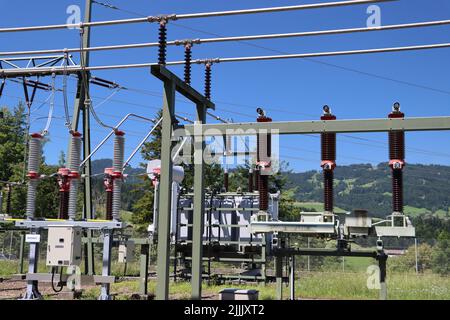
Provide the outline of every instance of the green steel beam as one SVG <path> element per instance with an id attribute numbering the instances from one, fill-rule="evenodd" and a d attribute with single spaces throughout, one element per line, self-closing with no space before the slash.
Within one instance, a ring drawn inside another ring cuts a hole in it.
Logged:
<path id="1" fill-rule="evenodd" d="M 91 149 L 90 136 L 90 113 L 88 108 L 85 108 L 85 102 L 86 94 L 84 86 L 82 82 L 81 74 L 78 74 L 77 91 L 75 98 L 72 122 L 72 130 L 78 131 L 79 126 L 80 114 L 82 115 L 83 129 L 83 153 L 84 157 L 90 154 Z M 92 202 L 91 171 L 91 162 L 89 159 L 83 169 L 83 174 L 85 175 L 84 184 L 84 195 L 83 218 L 89 219 L 93 219 Z M 94 257 L 93 244 L 89 242 L 85 245 L 85 273 L 92 276 L 94 273 Z M 85 17 L 84 22 L 91 22 L 92 18 L 92 0 L 86 0 L 85 5 Z M 90 46 L 90 27 L 84 27 L 84 31 L 82 37 L 82 41 L 85 48 Z M 89 66 L 89 51 L 81 52 L 85 66 Z M 87 230 L 87 237 L 91 239 L 93 235 L 92 230 Z M 89 87 L 89 82 L 85 85 Z M 89 77 L 89 73 L 85 76 Z"/>
<path id="2" fill-rule="evenodd" d="M 283 298 L 283 272 L 282 261 L 282 257 L 278 256 L 280 257 L 275 257 L 275 266 L 276 286 L 276 296 L 277 300 L 282 300 Z"/>
<path id="3" fill-rule="evenodd" d="M 151 72 L 154 76 L 165 82 L 171 81 L 170 82 L 174 83 L 177 92 L 178 92 L 188 99 L 190 100 L 198 106 L 199 105 L 204 106 L 208 109 L 215 109 L 215 104 L 206 98 L 201 94 L 190 86 L 186 84 L 183 80 L 179 79 L 176 75 L 169 71 L 166 67 L 159 65 L 151 66 Z"/>
<path id="4" fill-rule="evenodd" d="M 319 134 L 325 132 L 343 133 L 368 132 L 407 131 L 431 131 L 450 130 L 450 117 L 423 117 L 419 118 L 391 119 L 363 119 L 347 120 L 325 121 L 320 120 L 310 121 L 297 121 L 256 123 L 252 122 L 248 123 L 208 124 L 203 125 L 194 129 L 195 125 L 186 125 L 184 130 L 179 130 L 175 132 L 175 136 L 191 136 L 195 135 L 212 136 L 220 136 L 225 134 L 235 136 L 255 135 L 257 131 L 266 130 L 274 134 Z"/>
<path id="5" fill-rule="evenodd" d="M 192 288 L 191 297 L 193 299 L 201 299 L 202 287 L 202 264 L 203 248 L 202 241 L 204 225 L 204 217 L 205 209 L 204 196 L 205 192 L 204 187 L 204 162 L 203 155 L 205 148 L 205 141 L 200 137 L 194 137 L 194 188 L 195 192 L 194 197 L 193 226 L 192 247 L 192 263 L 191 270 L 192 274 L 191 281 Z M 199 103 L 197 106 L 197 119 L 198 123 L 204 124 L 206 120 L 206 115 L 207 105 Z"/>
<path id="6" fill-rule="evenodd" d="M 172 156 L 171 158 L 173 143 L 171 137 L 174 124 L 175 114 L 175 101 L 176 87 L 174 81 L 164 81 L 163 114 L 162 126 L 161 159 L 161 170 L 159 186 L 159 204 L 158 221 L 157 272 L 157 279 L 156 300 L 167 300 L 169 296 L 169 291 L 170 235 L 171 199 L 172 175 Z"/>
<path id="7" fill-rule="evenodd" d="M 147 244 L 143 244 L 145 245 L 141 245 L 140 256 L 140 294 L 144 296 L 148 294 L 148 278 L 149 256 L 149 245 Z"/>

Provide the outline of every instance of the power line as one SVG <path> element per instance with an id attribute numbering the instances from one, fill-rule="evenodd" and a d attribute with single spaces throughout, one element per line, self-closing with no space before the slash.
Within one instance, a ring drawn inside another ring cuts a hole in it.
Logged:
<path id="1" fill-rule="evenodd" d="M 274 39 L 300 37 L 331 35 L 368 32 L 392 30 L 415 28 L 437 26 L 447 25 L 450 24 L 450 20 L 441 20 L 437 21 L 433 21 L 410 23 L 404 24 L 388 25 L 370 28 L 371 27 L 355 28 L 330 30 L 312 31 L 287 33 L 241 36 L 236 36 L 213 38 L 188 40 L 196 44 L 220 43 L 225 42 L 246 41 L 255 40 Z M 30 55 L 39 54 L 64 53 L 77 52 L 87 52 L 111 50 L 116 50 L 131 49 L 151 47 L 157 47 L 161 44 L 158 42 L 150 42 L 148 43 L 141 43 L 117 45 L 98 46 L 82 48 L 58 49 L 24 51 L 0 52 L 0 56 Z M 167 41 L 165 45 L 172 46 L 176 46 L 183 45 L 187 40 L 175 40 L 173 41 Z"/>
<path id="2" fill-rule="evenodd" d="M 302 59 L 312 57 L 343 56 L 351 55 L 368 54 L 396 52 L 412 51 L 438 49 L 446 48 L 450 47 L 450 43 L 439 43 L 435 44 L 420 45 L 397 47 L 392 47 L 369 49 L 348 50 L 342 51 L 320 52 L 293 54 L 288 54 L 264 56 L 231 57 L 227 58 L 203 59 L 192 60 L 191 64 L 220 63 L 238 62 L 261 61 L 287 59 Z M 113 65 L 91 66 L 84 67 L 82 66 L 71 66 L 66 68 L 66 72 L 75 73 L 83 71 L 110 70 L 124 69 L 141 68 L 146 68 L 160 65 L 157 63 L 141 63 L 139 64 L 125 64 Z M 14 77 L 25 74 L 30 75 L 44 75 L 52 73 L 61 74 L 64 70 L 59 67 L 43 67 L 41 68 L 23 68 L 19 70 L 15 69 L 2 69 L 0 75 L 7 78 Z M 167 65 L 183 65 L 186 61 L 174 61 L 165 63 Z"/>
<path id="3" fill-rule="evenodd" d="M 65 24 L 41 26 L 22 27 L 0 28 L 0 33 L 13 32 L 22 32 L 46 30 L 51 30 L 73 28 L 105 26 L 138 23 L 149 23 L 158 22 L 162 20 L 177 20 L 215 17 L 252 14 L 266 13 L 281 12 L 302 10 L 337 7 L 362 4 L 386 2 L 391 2 L 397 0 L 350 0 L 348 1 L 344 1 L 321 3 L 306 4 L 289 6 L 252 9 L 210 12 L 183 14 L 175 14 L 159 16 L 152 16 L 140 18 L 92 22 L 90 22 L 71 24 Z"/>

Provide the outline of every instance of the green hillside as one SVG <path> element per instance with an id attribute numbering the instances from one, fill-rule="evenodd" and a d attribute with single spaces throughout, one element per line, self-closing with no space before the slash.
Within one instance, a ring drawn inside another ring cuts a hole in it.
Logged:
<path id="1" fill-rule="evenodd" d="M 374 216 L 385 216 L 391 212 L 391 187 L 390 170 L 386 162 L 374 167 L 369 164 L 361 164 L 337 167 L 335 171 L 335 203 L 337 211 L 349 211 L 353 209 L 367 209 Z M 450 167 L 437 165 L 420 165 L 408 164 L 404 171 L 404 185 L 405 213 L 412 216 L 416 216 L 424 214 L 432 214 L 442 217 L 449 217 L 450 195 Z M 297 201 L 303 204 L 299 206 L 305 207 L 305 202 L 311 209 L 322 210 L 321 202 L 323 201 L 322 186 L 322 174 L 318 171 L 308 171 L 310 172 L 288 174 L 288 187 L 296 187 L 295 197 Z"/>

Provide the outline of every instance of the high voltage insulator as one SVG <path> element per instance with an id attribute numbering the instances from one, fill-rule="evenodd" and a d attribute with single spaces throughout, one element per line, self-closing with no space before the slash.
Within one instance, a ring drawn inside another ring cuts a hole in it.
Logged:
<path id="1" fill-rule="evenodd" d="M 125 138 L 125 133 L 121 131 L 116 131 L 115 134 L 114 145 L 113 168 L 113 189 L 112 212 L 112 216 L 113 220 L 120 220 L 121 191 L 122 181 L 123 176 L 122 171 L 124 160 Z"/>
<path id="2" fill-rule="evenodd" d="M 167 21 L 165 20 L 161 20 L 159 26 L 159 45 L 158 60 L 158 64 L 163 65 L 167 64 L 166 63 L 166 59 L 167 41 Z"/>
<path id="3" fill-rule="evenodd" d="M 268 176 L 271 166 L 271 133 L 257 133 L 257 158 L 256 165 L 258 166 L 259 170 L 258 188 L 259 192 L 259 210 L 267 212 L 268 208 L 269 197 Z M 259 115 L 256 122 L 272 122 L 272 119 L 266 116 L 264 110 L 258 107 L 257 112 Z"/>
<path id="4" fill-rule="evenodd" d="M 253 192 L 253 170 L 251 169 L 249 169 L 248 174 L 248 192 Z"/>
<path id="5" fill-rule="evenodd" d="M 229 174 L 227 169 L 225 169 L 224 172 L 224 188 L 225 192 L 228 192 L 229 190 Z"/>
<path id="6" fill-rule="evenodd" d="M 204 95 L 206 99 L 211 100 L 211 72 L 212 64 L 209 62 L 208 61 L 205 65 L 205 82 Z"/>
<path id="7" fill-rule="evenodd" d="M 333 192 L 334 180 L 334 169 L 336 165 L 335 161 L 336 159 L 336 133 L 321 133 L 321 158 L 322 156 L 321 167 L 323 168 L 324 190 L 324 211 L 329 212 L 333 212 L 334 208 L 334 196 Z M 324 121 L 336 120 L 336 116 L 332 114 L 330 109 L 327 105 L 322 108 L 324 112 L 320 119 Z"/>
<path id="8" fill-rule="evenodd" d="M 403 170 L 405 163 L 405 135 L 404 131 L 389 131 L 389 159 L 390 157 L 389 166 L 391 167 L 392 179 L 392 204 L 393 212 L 403 213 Z M 389 119 L 395 119 L 404 118 L 404 114 L 400 110 L 400 105 L 398 102 L 394 104 L 392 112 L 388 116 Z"/>
<path id="9" fill-rule="evenodd" d="M 185 56 L 184 75 L 184 80 L 186 84 L 191 85 L 191 70 L 192 50 L 192 44 L 190 43 L 186 43 L 185 46 Z"/>
<path id="10" fill-rule="evenodd" d="M 68 210 L 68 218 L 72 220 L 75 219 L 76 215 L 77 202 L 79 182 L 79 171 L 81 159 L 81 150 L 82 138 L 80 133 L 75 131 L 71 133 L 70 141 L 69 154 L 68 168 L 70 171 L 71 176 L 70 183 L 69 199 Z"/>
<path id="11" fill-rule="evenodd" d="M 256 191 L 259 191 L 259 169 L 257 168 L 255 168 L 253 172 L 254 180 L 254 188 L 256 188 Z"/>
<path id="12" fill-rule="evenodd" d="M 68 207 L 70 195 L 70 170 L 67 168 L 60 168 L 58 171 L 59 197 L 60 195 L 60 204 L 58 216 L 58 219 L 67 219 L 68 217 Z"/>
<path id="13" fill-rule="evenodd" d="M 27 219 L 34 219 L 35 217 L 37 187 L 39 179 L 39 169 L 41 161 L 42 153 L 42 141 L 43 137 L 40 133 L 35 133 L 30 135 L 29 145 L 28 166 L 28 172 L 27 176 L 29 180 L 28 181 L 27 198 L 26 215 Z"/>

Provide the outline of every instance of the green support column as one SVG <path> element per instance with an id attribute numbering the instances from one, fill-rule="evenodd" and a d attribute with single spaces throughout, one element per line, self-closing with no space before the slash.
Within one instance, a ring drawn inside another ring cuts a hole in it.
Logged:
<path id="1" fill-rule="evenodd" d="M 282 270 L 283 266 L 282 262 L 283 262 L 282 256 L 276 256 L 275 259 L 275 265 L 276 285 L 276 294 L 277 300 L 282 300 L 283 298 L 283 277 L 282 279 L 283 274 Z"/>
<path id="2" fill-rule="evenodd" d="M 18 273 L 20 274 L 24 274 L 24 260 L 25 242 L 25 234 L 26 233 L 22 232 L 20 234 L 20 243 L 19 254 L 19 258 Z"/>
<path id="3" fill-rule="evenodd" d="M 386 275 L 386 264 L 388 256 L 383 252 L 378 256 L 379 267 L 380 269 L 380 297 L 379 295 L 380 300 L 387 300 L 387 294 Z"/>
<path id="4" fill-rule="evenodd" d="M 148 293 L 148 277 L 149 255 L 149 245 L 147 244 L 143 244 L 141 245 L 140 256 L 140 294 L 145 297 Z"/>
<path id="5" fill-rule="evenodd" d="M 202 291 L 202 269 L 203 245 L 202 245 L 204 225 L 204 213 L 205 209 L 204 198 L 204 163 L 203 154 L 205 147 L 204 137 L 196 135 L 194 138 L 194 199 L 193 222 L 192 252 L 191 279 L 192 290 L 191 297 L 193 299 L 201 299 Z M 197 125 L 205 123 L 206 117 L 206 107 L 201 104 L 197 104 Z"/>
<path id="6" fill-rule="evenodd" d="M 83 132 L 83 154 L 85 158 L 90 152 L 90 113 L 88 108 L 85 108 L 85 102 L 86 94 L 82 79 L 81 74 L 78 74 L 77 91 L 75 98 L 72 122 L 72 130 L 78 131 L 79 126 L 80 114 L 82 114 Z M 83 169 L 83 174 L 85 174 L 84 183 L 84 195 L 83 218 L 89 219 L 93 219 L 92 202 L 91 177 L 91 162 L 89 159 Z M 93 245 L 91 240 L 93 235 L 91 230 L 86 230 L 88 240 L 84 247 L 85 269 L 85 274 L 94 275 L 94 256 Z M 86 0 L 85 5 L 85 13 L 84 22 L 91 22 L 92 18 L 92 0 Z M 90 27 L 84 27 L 82 38 L 83 44 L 85 48 L 90 46 Z M 82 52 L 84 65 L 89 66 L 89 52 Z M 89 88 L 89 82 L 85 85 Z M 89 77 L 89 73 L 87 73 L 87 77 Z"/>
<path id="7" fill-rule="evenodd" d="M 157 260 L 157 281 L 156 300 L 167 300 L 169 297 L 169 277 L 170 255 L 170 237 L 171 203 L 172 169 L 172 159 L 171 155 L 172 151 L 172 134 L 175 104 L 175 83 L 167 80 L 164 84 L 163 113 L 162 128 L 161 157 L 161 167 L 159 189 L 158 235 Z"/>

